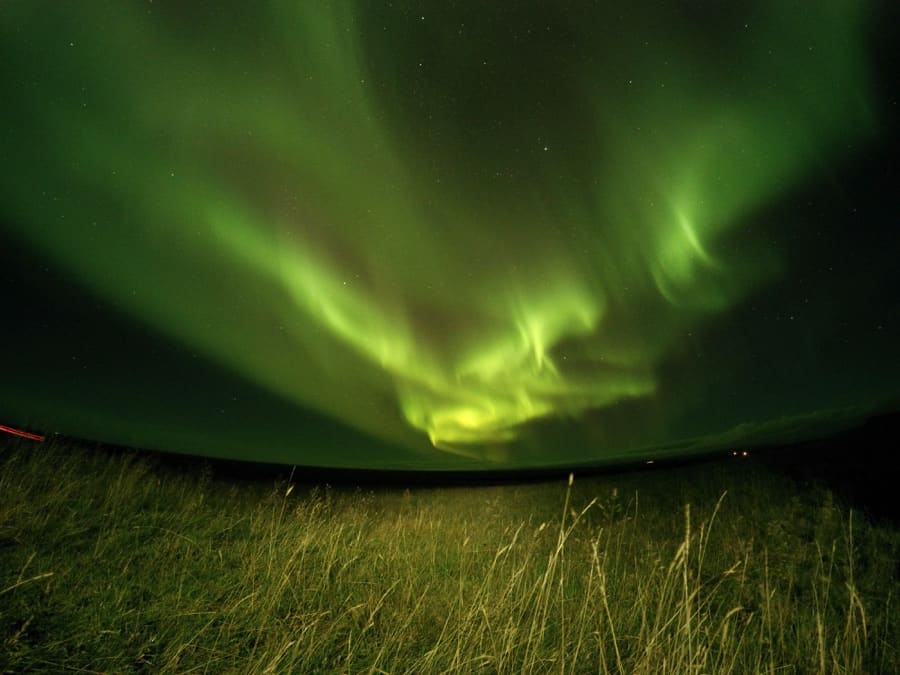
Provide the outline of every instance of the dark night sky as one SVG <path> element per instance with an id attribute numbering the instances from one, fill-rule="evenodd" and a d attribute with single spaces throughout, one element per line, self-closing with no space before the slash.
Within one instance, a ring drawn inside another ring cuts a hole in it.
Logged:
<path id="1" fill-rule="evenodd" d="M 352 2 L 13 2 L 0 3 L 0 160 L 0 295 L 3 305 L 0 424 L 176 452 L 336 467 L 442 469 L 509 468 L 626 461 L 824 434 L 900 402 L 898 214 L 896 9 L 864 2 L 639 2 L 620 10 L 611 3 Z"/>

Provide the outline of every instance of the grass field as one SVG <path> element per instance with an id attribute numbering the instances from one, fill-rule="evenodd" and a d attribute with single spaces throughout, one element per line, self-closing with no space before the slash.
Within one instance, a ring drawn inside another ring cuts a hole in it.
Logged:
<path id="1" fill-rule="evenodd" d="M 795 482 L 752 460 L 721 462 L 546 483 L 473 487 L 365 488 L 314 486 L 270 478 L 242 479 L 209 463 L 174 463 L 154 455 L 0 439 L 0 669 L 4 672 L 274 672 L 471 673 L 475 672 L 780 673 L 900 673 L 897 564 L 900 542 L 897 528 L 850 509 L 823 485 Z"/>

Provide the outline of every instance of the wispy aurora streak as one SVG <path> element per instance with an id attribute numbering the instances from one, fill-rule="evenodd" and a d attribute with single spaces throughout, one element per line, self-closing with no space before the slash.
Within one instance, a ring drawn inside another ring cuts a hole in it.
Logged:
<path id="1" fill-rule="evenodd" d="M 727 311 L 783 273 L 779 250 L 746 234 L 748 218 L 872 129 L 861 27 L 863 3 L 838 0 L 810 5 L 778 1 L 757 3 L 705 33 L 689 16 L 663 17 L 658 13 L 554 10 L 531 28 L 566 34 L 538 73 L 522 72 L 536 43 L 504 41 L 505 54 L 490 54 L 493 24 L 476 12 L 429 3 L 402 15 L 360 2 L 271 2 L 242 15 L 135 3 L 52 5 L 9 1 L 0 7 L 1 60 L 22 86 L 2 113 L 4 162 L 15 167 L 0 187 L 10 228 L 126 312 L 282 396 L 380 437 L 416 447 L 425 436 L 440 450 L 504 459 L 507 445 L 540 419 L 570 417 L 654 394 L 660 365 L 692 329 Z M 697 46 L 715 42 L 714 59 Z"/>

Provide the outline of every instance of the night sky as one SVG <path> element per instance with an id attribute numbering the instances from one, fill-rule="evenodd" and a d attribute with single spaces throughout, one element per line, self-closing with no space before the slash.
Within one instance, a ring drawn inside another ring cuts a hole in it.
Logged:
<path id="1" fill-rule="evenodd" d="M 897 114 L 896 10 L 856 0 L 734 2 L 392 2 L 337 0 L 329 2 L 48 2 L 8 0 L 0 4 L 0 301 L 0 424 L 151 449 L 331 467 L 440 469 L 511 468 L 631 461 L 822 435 L 876 413 L 896 409 L 900 397 Z"/>

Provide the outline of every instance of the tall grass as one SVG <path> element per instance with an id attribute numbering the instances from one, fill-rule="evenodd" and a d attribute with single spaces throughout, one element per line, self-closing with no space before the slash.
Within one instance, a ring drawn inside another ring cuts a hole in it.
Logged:
<path id="1" fill-rule="evenodd" d="M 900 533 L 848 509 L 822 486 L 800 487 L 753 464 L 711 465 L 554 483 L 468 488 L 363 490 L 267 481 L 238 481 L 198 465 L 187 469 L 134 453 L 108 453 L 67 445 L 33 445 L 7 440 L 0 463 L 0 666 L 5 672 L 50 671 L 466 673 L 480 672 L 777 673 L 900 673 L 895 603 Z"/>

